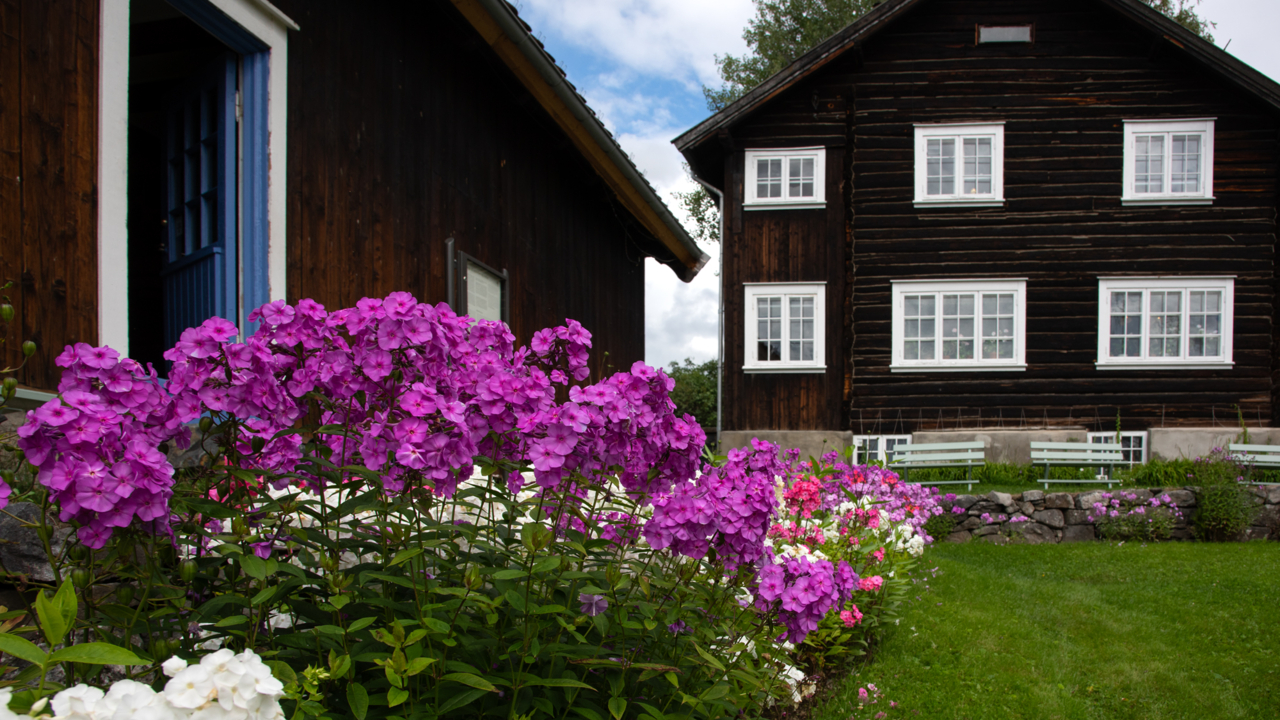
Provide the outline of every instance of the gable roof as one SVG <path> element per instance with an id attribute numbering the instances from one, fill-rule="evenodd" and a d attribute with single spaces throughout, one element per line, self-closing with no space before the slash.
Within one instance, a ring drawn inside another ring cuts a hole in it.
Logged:
<path id="1" fill-rule="evenodd" d="M 581 96 L 513 7 L 505 0 L 451 0 L 453 4 L 566 134 L 575 147 L 611 189 L 622 206 L 671 253 L 669 257 L 657 259 L 670 267 L 685 282 L 690 281 L 710 258 L 702 251 Z"/>
<path id="2" fill-rule="evenodd" d="M 733 125 L 843 53 L 876 34 L 893 20 L 929 0 L 886 0 L 720 111 L 674 139 L 673 143 L 683 153 L 700 145 L 719 131 Z M 1280 84 L 1157 11 L 1139 0 L 1097 0 L 1165 39 L 1203 65 L 1223 76 L 1241 89 L 1252 94 L 1280 113 Z"/>

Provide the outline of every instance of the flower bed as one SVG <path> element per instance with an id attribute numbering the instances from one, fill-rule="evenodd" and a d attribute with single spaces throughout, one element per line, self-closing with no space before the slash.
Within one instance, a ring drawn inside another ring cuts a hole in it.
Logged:
<path id="1" fill-rule="evenodd" d="M 590 334 L 575 322 L 539 332 L 522 348 L 503 324 L 467 319 L 398 293 L 331 313 L 312 301 L 270 303 L 249 315 L 261 327 L 242 343 L 232 342 L 237 328 L 216 318 L 186 332 L 170 352 L 168 380 L 107 348 L 68 347 L 59 398 L 32 412 L 18 443 L 37 474 L 33 484 L 6 475 L 14 496 L 40 506 L 40 537 L 48 539 L 54 516 L 76 530 L 64 548 L 45 543 L 55 579 L 69 578 L 86 601 L 51 646 L 93 640 L 131 653 L 130 680 L 159 684 L 159 658 L 197 658 L 216 645 L 261 656 L 283 684 L 287 714 L 355 718 L 511 714 L 535 718 L 572 709 L 585 719 L 737 715 L 802 697 L 808 673 L 850 663 L 891 619 L 927 538 L 922 525 L 939 511 L 935 493 L 900 483 L 893 473 L 845 464 L 835 454 L 805 463 L 763 441 L 714 459 L 701 458 L 705 436 L 694 420 L 673 413 L 670 378 L 644 364 L 589 383 Z M 199 464 L 176 471 L 166 453 L 187 446 L 197 428 Z M 28 707 L 58 688 L 41 685 L 15 694 L 14 707 Z M 68 681 L 98 683 L 99 676 L 67 663 Z M 11 653 L 19 637 L 0 633 L 0 651 Z M 43 628 L 55 613 L 35 607 Z"/>

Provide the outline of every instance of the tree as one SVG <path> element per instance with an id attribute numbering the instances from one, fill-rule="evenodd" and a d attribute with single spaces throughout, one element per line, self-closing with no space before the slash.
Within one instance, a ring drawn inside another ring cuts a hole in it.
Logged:
<path id="1" fill-rule="evenodd" d="M 702 87 L 709 110 L 717 112 L 744 95 L 812 48 L 879 4 L 883 0 L 755 0 L 756 14 L 742 34 L 750 52 L 741 56 L 715 56 L 723 84 L 720 88 Z M 690 192 L 677 194 L 680 203 L 696 224 L 695 237 L 708 240 L 718 238 L 717 228 L 719 219 L 714 199 L 701 186 Z M 1195 8 L 1202 0 L 1142 0 L 1147 4 L 1212 43 L 1211 31 L 1215 24 L 1198 16 Z"/>
<path id="2" fill-rule="evenodd" d="M 675 382 L 675 386 L 669 397 L 676 404 L 676 414 L 691 413 L 704 428 L 715 428 L 717 421 L 717 400 L 716 396 L 718 369 L 718 361 L 710 360 L 700 364 L 694 364 L 690 358 L 685 358 L 683 366 L 676 362 L 671 363 L 667 373 Z"/>

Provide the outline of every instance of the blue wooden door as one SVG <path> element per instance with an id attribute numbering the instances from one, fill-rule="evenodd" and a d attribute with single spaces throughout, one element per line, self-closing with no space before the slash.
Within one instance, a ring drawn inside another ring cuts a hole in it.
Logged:
<path id="1" fill-rule="evenodd" d="M 237 288 L 236 87 L 238 56 L 229 52 L 215 60 L 173 92 L 166 109 L 167 143 L 167 246 L 161 275 L 164 288 L 165 347 L 172 347 L 186 328 L 196 326 L 214 315 L 237 322 Z"/>

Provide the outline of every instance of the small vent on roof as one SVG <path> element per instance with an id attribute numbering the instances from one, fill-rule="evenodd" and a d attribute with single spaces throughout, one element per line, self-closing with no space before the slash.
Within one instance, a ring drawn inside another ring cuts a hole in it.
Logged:
<path id="1" fill-rule="evenodd" d="M 1028 23 L 1027 25 L 1005 26 L 977 26 L 977 44 L 996 43 L 1031 43 L 1034 39 L 1034 26 Z"/>

